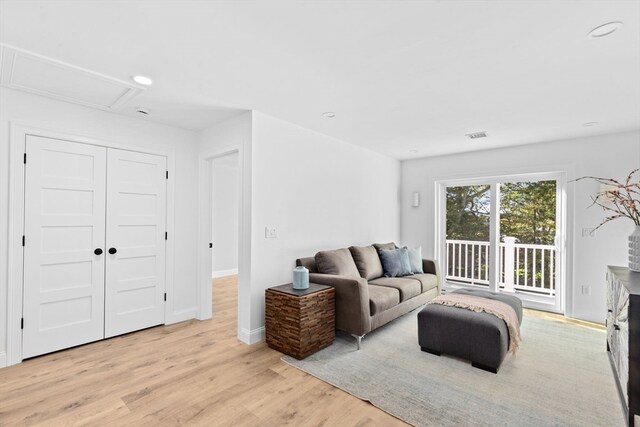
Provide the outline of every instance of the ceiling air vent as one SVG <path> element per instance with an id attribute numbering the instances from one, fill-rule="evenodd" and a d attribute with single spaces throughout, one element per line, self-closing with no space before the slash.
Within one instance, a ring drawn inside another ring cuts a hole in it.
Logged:
<path id="1" fill-rule="evenodd" d="M 9 88 L 108 111 L 121 111 L 126 104 L 144 91 L 145 87 L 139 86 L 53 59 L 4 44 L 0 43 L 0 85 Z"/>
<path id="2" fill-rule="evenodd" d="M 477 132 L 466 134 L 466 136 L 470 139 L 476 139 L 488 137 L 486 131 L 480 131 L 482 132 Z"/>

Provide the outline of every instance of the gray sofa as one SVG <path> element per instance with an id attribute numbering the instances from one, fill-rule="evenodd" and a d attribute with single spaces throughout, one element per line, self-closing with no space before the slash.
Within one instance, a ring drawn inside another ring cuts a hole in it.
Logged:
<path id="1" fill-rule="evenodd" d="M 422 259 L 423 274 L 416 274 L 400 277 L 384 277 L 383 268 L 377 251 L 379 248 L 390 249 L 397 247 L 393 242 L 362 247 L 353 247 L 319 252 L 313 257 L 296 259 L 296 265 L 306 267 L 310 273 L 309 278 L 311 282 L 334 287 L 336 292 L 336 328 L 356 337 L 359 350 L 362 336 L 424 304 L 440 294 L 441 290 L 438 266 L 435 261 Z"/>

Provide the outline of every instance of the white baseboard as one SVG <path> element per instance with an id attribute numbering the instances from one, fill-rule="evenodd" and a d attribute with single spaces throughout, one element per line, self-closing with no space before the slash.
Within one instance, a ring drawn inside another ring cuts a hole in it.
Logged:
<path id="1" fill-rule="evenodd" d="M 212 272 L 212 278 L 223 277 L 225 276 L 236 275 L 238 274 L 238 270 L 236 267 L 235 269 L 221 270 Z"/>
<path id="2" fill-rule="evenodd" d="M 188 320 L 197 318 L 198 311 L 196 307 L 185 309 L 173 312 L 168 319 L 165 319 L 165 324 L 172 324 Z"/>
<path id="3" fill-rule="evenodd" d="M 3 368 L 7 366 L 7 360 L 6 353 L 7 352 L 4 351 L 0 352 L 0 368 Z"/>
<path id="4" fill-rule="evenodd" d="M 265 341 L 265 326 L 259 328 L 251 330 L 244 329 L 240 329 L 238 338 L 243 342 L 250 345 L 260 342 Z"/>

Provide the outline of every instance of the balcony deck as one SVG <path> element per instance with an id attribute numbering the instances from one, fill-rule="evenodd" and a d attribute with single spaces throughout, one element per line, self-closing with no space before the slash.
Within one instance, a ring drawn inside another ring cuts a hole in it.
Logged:
<path id="1" fill-rule="evenodd" d="M 526 292 L 545 296 L 554 297 L 556 290 L 556 247 L 552 245 L 524 244 L 517 243 L 504 239 L 508 242 L 501 242 L 499 247 L 500 261 L 499 283 L 501 289 L 513 287 L 517 291 Z M 489 287 L 489 242 L 465 240 L 446 240 L 446 254 L 445 275 L 447 282 L 483 287 Z"/>

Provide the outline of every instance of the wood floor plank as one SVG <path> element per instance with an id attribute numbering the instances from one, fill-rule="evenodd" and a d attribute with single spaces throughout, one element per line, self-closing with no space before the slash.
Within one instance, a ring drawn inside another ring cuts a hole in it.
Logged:
<path id="1" fill-rule="evenodd" d="M 157 327 L 27 360 L 21 364 L 0 370 L 0 426 L 29 425 L 56 426 L 68 425 L 89 426 L 103 425 L 116 426 L 266 426 L 294 425 L 315 426 L 393 426 L 406 424 L 362 401 L 282 362 L 280 353 L 268 348 L 263 342 L 248 347 L 237 339 L 237 276 L 214 279 L 213 294 L 213 319 L 205 321 L 190 320 L 179 324 Z"/>

